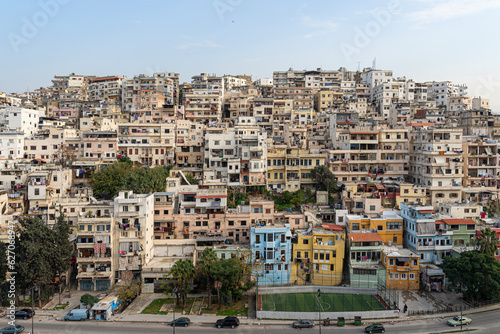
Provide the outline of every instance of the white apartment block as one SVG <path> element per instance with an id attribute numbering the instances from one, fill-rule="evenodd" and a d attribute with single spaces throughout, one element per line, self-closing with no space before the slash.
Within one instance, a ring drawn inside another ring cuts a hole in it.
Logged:
<path id="1" fill-rule="evenodd" d="M 442 81 L 440 82 L 430 82 L 426 83 L 428 87 L 428 98 L 437 102 L 437 106 L 448 106 L 448 100 L 450 97 L 463 96 L 467 95 L 467 85 L 459 85 L 453 84 L 449 81 Z"/>
<path id="2" fill-rule="evenodd" d="M 462 129 L 429 128 L 414 131 L 410 134 L 411 138 L 410 145 L 410 179 L 415 185 L 427 186 L 429 204 L 433 205 L 436 209 L 440 203 L 449 203 L 461 200 L 462 180 L 464 176 L 462 167 L 463 165 Z"/>
<path id="3" fill-rule="evenodd" d="M 42 111 L 33 109 L 27 109 L 19 107 L 7 107 L 3 108 L 0 108 L 0 128 L 23 132 L 25 135 L 30 136 L 34 135 L 37 129 L 39 121 L 40 116 L 44 116 L 44 113 Z"/>
<path id="4" fill-rule="evenodd" d="M 5 160 L 17 160 L 24 159 L 24 152 L 25 154 L 24 145 L 25 140 L 23 132 L 7 131 L 0 131 L 0 161 Z"/>
<path id="5" fill-rule="evenodd" d="M 121 275 L 120 279 L 127 280 L 135 278 L 140 278 L 141 271 L 141 267 L 150 261 L 152 257 L 153 240 L 154 232 L 154 194 L 134 194 L 133 191 L 122 191 L 114 199 L 114 215 L 119 228 L 118 269 Z"/>

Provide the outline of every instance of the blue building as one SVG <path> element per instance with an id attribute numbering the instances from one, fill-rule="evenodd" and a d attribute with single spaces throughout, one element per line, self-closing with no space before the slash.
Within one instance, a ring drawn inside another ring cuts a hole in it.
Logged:
<path id="1" fill-rule="evenodd" d="M 290 284 L 291 265 L 290 267 L 292 250 L 290 226 L 287 224 L 283 226 L 253 227 L 250 230 L 250 244 L 252 252 L 252 263 L 255 268 L 254 275 L 256 276 L 257 284 L 262 286 L 271 285 L 277 285 Z"/>
<path id="2" fill-rule="evenodd" d="M 442 264 L 443 257 L 451 256 L 452 245 L 452 238 L 453 232 L 442 228 L 441 224 L 436 224 L 436 214 L 432 206 L 417 206 L 401 203 L 401 213 L 404 223 L 404 246 L 420 256 L 420 263 L 433 263 L 438 265 Z"/>

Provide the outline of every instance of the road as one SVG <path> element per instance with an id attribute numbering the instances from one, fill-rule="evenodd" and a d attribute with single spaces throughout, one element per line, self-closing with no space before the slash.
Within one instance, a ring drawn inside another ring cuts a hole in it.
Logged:
<path id="1" fill-rule="evenodd" d="M 77 322 L 64 322 L 48 319 L 35 317 L 35 334 L 48 333 L 54 334 L 59 333 L 84 334 L 109 333 L 127 334 L 132 333 L 142 333 L 163 334 L 172 332 L 172 328 L 160 323 L 130 323 L 117 321 L 113 322 L 97 322 L 93 321 Z M 212 325 L 193 324 L 187 328 L 176 328 L 176 334 L 188 333 L 199 334 L 218 333 L 243 333 L 288 334 L 297 333 L 306 334 L 320 332 L 317 326 L 311 329 L 293 329 L 289 326 L 277 325 L 260 326 L 256 325 L 243 325 L 235 329 L 217 329 Z M 439 318 L 427 319 L 400 322 L 393 325 L 389 324 L 385 325 L 387 333 L 411 334 L 416 333 L 436 333 L 447 332 L 460 329 L 446 326 L 446 319 Z M 467 327 L 475 329 L 474 333 L 500 333 L 500 327 L 499 323 L 500 309 L 471 315 L 473 323 Z M 322 333 L 362 333 L 364 326 L 358 327 L 351 325 L 341 328 L 335 326 L 327 327 L 322 327 Z M 18 320 L 17 324 L 25 325 L 25 333 L 31 333 L 31 320 Z M 6 326 L 7 319 L 3 318 L 0 322 L 0 328 Z"/>

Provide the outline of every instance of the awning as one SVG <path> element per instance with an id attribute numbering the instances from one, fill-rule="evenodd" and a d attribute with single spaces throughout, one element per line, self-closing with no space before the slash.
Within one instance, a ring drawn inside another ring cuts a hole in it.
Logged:
<path id="1" fill-rule="evenodd" d="M 422 213 L 435 213 L 435 211 L 433 210 L 420 210 L 417 212 Z"/>
<path id="2" fill-rule="evenodd" d="M 399 257 L 396 259 L 400 262 L 410 262 L 410 258 L 408 257 Z"/>

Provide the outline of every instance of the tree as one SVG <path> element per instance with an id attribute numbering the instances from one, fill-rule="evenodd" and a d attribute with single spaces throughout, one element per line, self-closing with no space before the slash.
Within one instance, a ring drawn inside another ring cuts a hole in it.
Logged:
<path id="1" fill-rule="evenodd" d="M 332 193 L 337 192 L 339 189 L 337 182 L 333 173 L 329 170 L 327 166 L 323 165 L 317 166 L 311 171 L 311 178 L 315 181 L 317 186 L 317 190 L 324 191 L 328 191 Z"/>
<path id="2" fill-rule="evenodd" d="M 169 274 L 171 281 L 171 288 L 177 288 L 176 293 L 177 303 L 179 303 L 179 297 L 181 297 L 183 302 L 183 306 L 185 307 L 187 293 L 189 288 L 189 284 L 191 283 L 195 276 L 195 268 L 192 261 L 188 259 L 181 259 L 176 262 L 172 267 Z"/>
<path id="3" fill-rule="evenodd" d="M 448 257 L 444 258 L 443 263 L 443 270 L 453 286 L 459 287 L 463 294 L 464 298 L 474 301 L 486 300 L 500 298 L 500 264 L 493 256 L 475 251 L 463 252 L 460 257 L 456 258 Z"/>
<path id="4" fill-rule="evenodd" d="M 211 270 L 211 274 L 212 280 L 217 281 L 221 283 L 220 293 L 221 295 L 220 302 L 225 305 L 231 305 L 234 301 L 239 300 L 243 297 L 243 293 L 251 287 L 251 282 L 250 278 L 251 270 L 248 259 L 243 254 L 239 257 L 232 257 L 228 259 L 219 260 L 212 265 Z"/>
<path id="5" fill-rule="evenodd" d="M 73 247 L 69 240 L 72 229 L 68 222 L 66 221 L 64 213 L 62 213 L 62 208 L 60 205 L 59 210 L 60 213 L 52 230 L 53 232 L 53 249 L 52 266 L 55 273 L 58 278 L 57 284 L 59 288 L 59 303 L 61 303 L 61 282 L 62 274 L 67 272 L 71 265 L 71 258 L 73 254 Z"/>
<path id="6" fill-rule="evenodd" d="M 136 298 L 140 291 L 140 286 L 138 281 L 137 280 L 133 280 L 129 282 L 129 283 L 118 288 L 118 301 L 122 303 L 125 307 L 128 305 Z"/>
<path id="7" fill-rule="evenodd" d="M 53 266 L 54 262 L 54 232 L 44 224 L 42 220 L 37 217 L 20 218 L 19 224 L 16 228 L 16 235 L 15 253 L 23 255 L 16 257 L 15 269 L 17 273 L 16 278 L 16 282 L 17 288 L 25 293 L 29 289 L 35 285 L 39 287 L 39 292 L 44 286 L 48 286 L 56 276 L 56 273 Z"/>
<path id="8" fill-rule="evenodd" d="M 151 168 L 140 167 L 131 169 L 128 173 L 124 175 L 120 182 L 119 190 L 132 190 L 136 193 L 145 193 L 165 191 L 166 187 L 166 179 L 169 175 L 172 165 L 167 166 L 158 166 Z"/>
<path id="9" fill-rule="evenodd" d="M 80 301 L 84 306 L 91 307 L 96 303 L 99 302 L 99 298 L 98 298 L 95 296 L 89 294 L 85 294 L 81 297 Z"/>
<path id="10" fill-rule="evenodd" d="M 199 273 L 203 275 L 207 279 L 208 301 L 208 307 L 211 307 L 212 288 L 211 283 L 211 268 L 216 261 L 217 263 L 218 259 L 213 248 L 205 248 L 201 254 L 200 260 L 197 264 L 197 268 Z"/>
<path id="11" fill-rule="evenodd" d="M 293 195 L 292 199 L 290 200 L 290 204 L 294 205 L 296 209 L 300 209 L 300 206 L 305 203 L 305 195 L 303 191 L 301 189 L 296 192 Z"/>
<path id="12" fill-rule="evenodd" d="M 4 282 L 6 278 L 6 274 L 8 270 L 7 255 L 7 251 L 6 244 L 5 244 L 2 242 L 0 242 L 0 282 Z"/>
<path id="13" fill-rule="evenodd" d="M 90 178 L 90 183 L 93 190 L 94 196 L 103 198 L 110 199 L 117 195 L 119 191 L 122 184 L 122 180 L 127 173 L 134 167 L 127 162 L 116 162 L 100 170 L 93 173 Z"/>
<path id="14" fill-rule="evenodd" d="M 491 230 L 489 227 L 484 230 L 480 231 L 476 236 L 476 243 L 478 248 L 481 253 L 487 254 L 493 256 L 497 252 L 498 248 L 499 240 L 497 236 L 495 231 Z"/>

